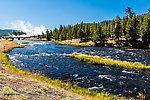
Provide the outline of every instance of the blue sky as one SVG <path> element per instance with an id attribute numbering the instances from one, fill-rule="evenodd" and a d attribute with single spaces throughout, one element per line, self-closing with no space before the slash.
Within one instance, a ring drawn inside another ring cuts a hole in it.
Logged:
<path id="1" fill-rule="evenodd" d="M 0 0 L 0 13 L 1 11 L 0 18 L 0 28 L 12 28 L 15 22 L 19 20 L 21 21 L 28 22 L 33 26 L 39 26 L 43 25 L 47 27 L 45 28 L 52 29 L 56 27 L 59 27 L 60 24 L 64 25 L 68 25 L 69 24 L 73 25 L 82 21 L 88 23 L 95 22 L 99 22 L 105 20 L 110 20 L 118 16 L 122 17 L 125 16 L 125 11 L 124 9 L 128 7 L 128 6 L 132 8 L 132 10 L 137 14 L 141 14 L 146 13 L 149 11 L 146 9 L 150 8 L 150 0 Z"/>

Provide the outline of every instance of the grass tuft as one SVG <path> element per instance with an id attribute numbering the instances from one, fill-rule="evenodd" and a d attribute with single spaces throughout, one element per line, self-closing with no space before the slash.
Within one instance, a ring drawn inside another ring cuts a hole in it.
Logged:
<path id="1" fill-rule="evenodd" d="M 98 65 L 103 65 L 112 67 L 121 68 L 136 70 L 143 71 L 148 71 L 149 73 L 150 69 L 150 66 L 146 66 L 136 62 L 135 63 L 131 62 L 117 60 L 111 59 L 105 57 L 97 56 L 93 56 L 84 54 L 76 53 L 72 53 L 74 54 L 70 55 L 70 58 L 75 59 L 77 60 L 86 62 L 91 64 Z"/>

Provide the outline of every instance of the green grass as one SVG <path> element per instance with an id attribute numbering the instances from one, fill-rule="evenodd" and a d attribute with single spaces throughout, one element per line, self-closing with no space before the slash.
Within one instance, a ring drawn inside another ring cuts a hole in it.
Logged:
<path id="1" fill-rule="evenodd" d="M 29 42 L 22 42 L 22 44 L 29 44 Z"/>
<path id="2" fill-rule="evenodd" d="M 110 59 L 105 57 L 95 56 L 88 55 L 84 54 L 76 53 L 72 53 L 74 54 L 70 55 L 71 56 L 69 57 L 77 60 L 86 62 L 91 64 L 100 65 L 104 65 L 112 67 L 122 68 L 136 70 L 145 71 L 150 72 L 150 66 L 146 66 L 139 63 L 136 63 L 135 61 L 135 63 L 124 61 Z"/>
<path id="3" fill-rule="evenodd" d="M 33 75 L 32 73 L 28 72 L 27 73 L 24 69 L 20 69 L 13 64 L 14 63 L 9 62 L 9 58 L 8 55 L 2 52 L 0 52 L 0 62 L 4 64 L 5 64 L 5 66 L 11 70 L 20 74 L 35 78 L 36 79 L 43 82 L 51 84 L 55 86 L 57 86 L 65 89 L 66 90 L 71 91 L 80 95 L 82 95 L 89 98 L 97 100 L 128 100 L 130 99 L 126 99 L 122 97 L 118 97 L 112 94 L 105 93 L 101 92 L 103 93 L 98 93 L 95 91 L 89 91 L 88 89 L 82 88 L 78 86 L 75 84 L 73 84 L 69 82 L 63 82 L 57 79 L 58 80 L 53 80 L 49 79 L 44 76 L 40 75 Z M 14 48 L 12 48 L 7 51 L 8 52 Z"/>
<path id="4" fill-rule="evenodd" d="M 53 40 L 53 42 L 59 45 L 63 45 L 76 46 L 83 47 L 87 47 L 94 46 L 86 43 L 72 43 L 66 42 L 66 43 L 59 41 Z"/>

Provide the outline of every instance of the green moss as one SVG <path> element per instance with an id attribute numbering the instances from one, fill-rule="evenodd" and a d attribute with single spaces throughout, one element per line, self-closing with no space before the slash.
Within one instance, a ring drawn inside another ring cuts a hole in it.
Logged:
<path id="1" fill-rule="evenodd" d="M 145 66 L 139 63 L 135 62 L 135 63 L 124 61 L 110 59 L 105 57 L 95 56 L 86 55 L 84 54 L 75 53 L 71 55 L 70 54 L 70 58 L 76 59 L 77 60 L 86 62 L 92 64 L 100 65 L 104 65 L 112 67 L 122 68 L 129 69 L 144 71 L 148 71 L 149 73 L 150 69 L 150 66 Z"/>

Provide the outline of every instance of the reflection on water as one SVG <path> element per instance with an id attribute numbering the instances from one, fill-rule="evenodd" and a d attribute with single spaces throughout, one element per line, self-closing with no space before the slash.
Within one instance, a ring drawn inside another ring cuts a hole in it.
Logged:
<path id="1" fill-rule="evenodd" d="M 121 96 L 125 96 L 127 97 L 131 96 L 136 98 L 138 94 L 139 93 L 143 94 L 147 97 L 145 98 L 150 98 L 150 74 L 147 74 L 142 72 L 130 70 L 122 69 L 112 68 L 105 66 L 101 66 L 91 65 L 86 63 L 73 60 L 68 57 L 71 53 L 75 52 L 84 53 L 92 55 L 96 55 L 105 56 L 109 58 L 119 59 L 124 60 L 142 63 L 147 65 L 150 64 L 150 53 L 147 53 L 148 50 L 128 49 L 103 48 L 93 47 L 77 47 L 71 46 L 57 45 L 52 42 L 44 41 L 28 41 L 31 43 L 27 44 L 21 44 L 26 46 L 23 48 L 17 48 L 13 50 L 13 51 L 9 53 L 10 61 L 12 62 L 20 68 L 22 68 L 33 73 L 36 73 L 44 75 L 49 78 L 54 79 L 59 79 L 63 81 L 69 80 L 79 86 L 87 88 L 90 90 L 96 90 L 99 92 L 105 91 L 111 93 Z M 21 43 L 23 42 L 21 41 L 16 41 Z"/>

